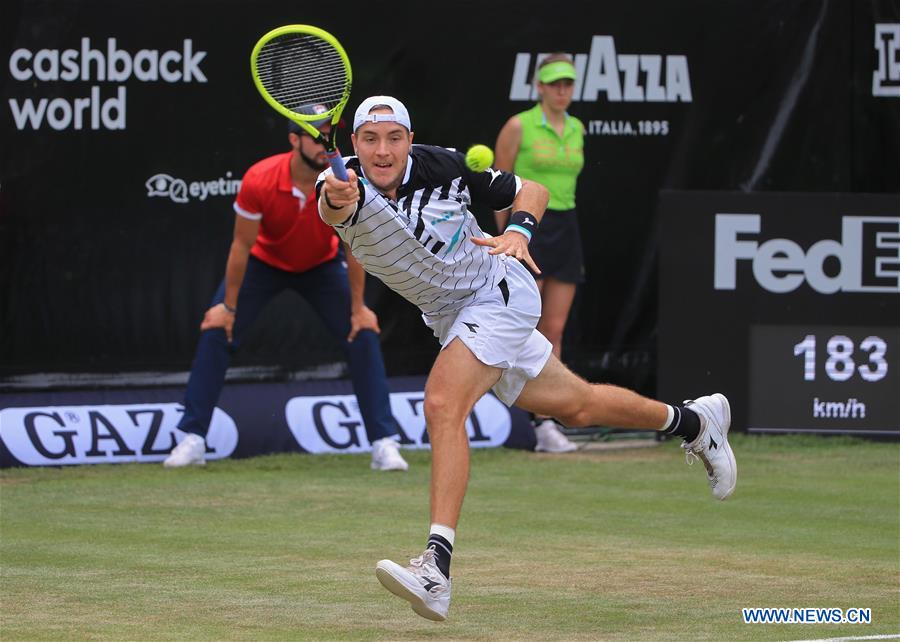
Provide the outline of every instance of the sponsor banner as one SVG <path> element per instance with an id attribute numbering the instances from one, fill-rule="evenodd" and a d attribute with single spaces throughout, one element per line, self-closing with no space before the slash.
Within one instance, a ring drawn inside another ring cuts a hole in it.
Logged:
<path id="1" fill-rule="evenodd" d="M 172 202 L 180 204 L 188 203 L 193 200 L 204 201 L 209 197 L 222 196 L 235 198 L 240 188 L 241 180 L 233 178 L 232 172 L 228 171 L 223 177 L 207 181 L 187 181 L 181 178 L 177 178 L 165 173 L 158 173 L 150 177 L 145 183 L 148 198 L 157 197 L 165 198 Z"/>
<path id="2" fill-rule="evenodd" d="M 355 395 L 322 397 L 296 397 L 288 401 L 285 411 L 288 426 L 301 448 L 311 453 L 364 452 L 371 450 Z M 490 393 L 478 401 L 466 422 L 466 429 L 471 447 L 495 447 L 503 445 L 509 439 L 511 430 L 511 418 L 509 409 Z M 406 448 L 430 448 L 423 411 L 424 392 L 391 393 L 391 410 L 400 427 L 400 443 Z"/>
<path id="3" fill-rule="evenodd" d="M 0 412 L 0 438 L 17 462 L 31 466 L 97 463 L 161 462 L 182 436 L 175 428 L 184 410 L 179 403 L 155 404 L 94 405 L 3 408 Z M 207 439 L 207 458 L 212 460 L 231 456 L 238 439 L 236 424 L 228 415 L 218 408 L 214 411 Z"/>
<path id="4" fill-rule="evenodd" d="M 183 412 L 181 387 L 61 392 L 31 392 L 0 394 L 0 467 L 142 462 L 161 462 L 184 434 L 175 428 Z M 229 457 L 241 458 L 279 452 L 362 453 L 372 450 L 350 383 L 344 379 L 295 383 L 226 384 L 218 403 L 207 438 L 207 459 L 214 460 Z M 490 393 L 478 401 L 465 425 L 472 447 L 505 447 L 533 449 L 535 438 L 525 411 L 509 409 Z M 392 414 L 397 422 L 401 447 L 416 449 L 429 447 L 422 410 L 424 401 L 424 377 L 390 378 Z"/>
<path id="5" fill-rule="evenodd" d="M 659 396 L 664 399 L 684 399 L 719 391 L 731 397 L 734 428 L 763 432 L 848 432 L 870 434 L 900 434 L 900 289 L 900 195 L 673 192 L 661 196 Z"/>
<path id="6" fill-rule="evenodd" d="M 577 74 L 573 95 L 573 103 L 691 103 L 693 99 L 687 55 L 650 53 L 618 53 L 613 35 L 594 35 L 590 40 L 588 53 L 571 53 Z M 670 132 L 670 120 L 649 118 L 646 111 L 634 110 L 635 119 L 585 119 L 586 135 L 591 136 L 668 136 Z M 517 52 L 515 56 L 509 93 L 509 100 L 535 102 L 538 98 L 537 84 L 534 80 L 537 68 L 548 53 Z"/>
<path id="7" fill-rule="evenodd" d="M 761 230 L 762 216 L 758 214 L 731 214 L 717 213 L 715 220 L 715 290 L 735 290 L 737 286 L 737 265 L 742 260 L 751 263 L 754 280 L 759 286 L 771 293 L 789 293 L 804 285 L 822 294 L 841 292 L 871 292 L 900 293 L 900 216 L 842 216 L 840 238 L 818 240 L 805 249 L 798 243 L 786 238 L 774 238 L 761 242 L 757 240 Z M 828 270 L 835 264 L 838 268 Z"/>
<path id="8" fill-rule="evenodd" d="M 683 55 L 635 54 L 617 53 L 614 37 L 610 35 L 595 35 L 590 39 L 589 54 L 579 53 L 572 55 L 577 74 L 572 101 L 596 102 L 602 100 L 610 102 L 692 102 L 692 95 L 687 57 Z M 509 98 L 513 101 L 536 101 L 538 97 L 537 87 L 533 81 L 537 67 L 548 54 L 516 53 Z"/>
<path id="9" fill-rule="evenodd" d="M 102 46 L 90 37 L 64 40 L 72 46 L 57 47 L 20 47 L 13 50 L 8 59 L 9 77 L 18 83 L 8 99 L 9 110 L 17 130 L 38 130 L 45 128 L 52 130 L 125 130 L 127 126 L 127 82 L 154 83 L 208 83 L 201 65 L 208 52 L 195 49 L 194 40 L 186 38 L 179 49 L 163 51 L 136 46 L 128 48 L 116 37 L 109 36 Z M 59 90 L 59 83 L 71 85 Z"/>
<path id="10" fill-rule="evenodd" d="M 900 98 L 900 23 L 876 23 L 874 29 L 875 33 L 874 42 L 877 58 L 877 66 L 873 73 L 872 84 L 872 95 L 878 97 L 891 97 Z"/>

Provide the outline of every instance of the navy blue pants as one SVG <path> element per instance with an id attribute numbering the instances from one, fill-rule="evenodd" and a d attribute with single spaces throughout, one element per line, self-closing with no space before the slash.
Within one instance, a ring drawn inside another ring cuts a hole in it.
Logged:
<path id="1" fill-rule="evenodd" d="M 346 339 L 350 331 L 350 289 L 343 254 L 339 253 L 337 257 L 306 272 L 292 273 L 272 267 L 251 255 L 240 291 L 233 333 L 233 342 L 229 345 L 223 328 L 215 328 L 201 333 L 184 400 L 184 414 L 177 427 L 181 430 L 206 437 L 212 414 L 221 392 L 232 354 L 240 345 L 240 341 L 266 304 L 276 295 L 286 289 L 294 290 L 306 299 L 322 318 L 326 326 L 345 348 L 354 389 L 370 442 L 397 434 L 397 427 L 390 410 L 389 394 L 378 336 L 373 330 L 361 330 L 350 344 Z M 223 279 L 212 301 L 213 306 L 223 302 L 225 283 Z"/>

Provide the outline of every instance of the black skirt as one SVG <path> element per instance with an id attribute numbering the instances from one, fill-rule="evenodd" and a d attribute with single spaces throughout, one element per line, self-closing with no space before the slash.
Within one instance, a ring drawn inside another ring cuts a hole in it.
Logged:
<path id="1" fill-rule="evenodd" d="M 576 210 L 559 211 L 547 209 L 529 245 L 529 252 L 542 273 L 534 276 L 538 279 L 545 277 L 552 277 L 560 281 L 578 284 L 584 282 L 585 276 L 582 247 Z"/>

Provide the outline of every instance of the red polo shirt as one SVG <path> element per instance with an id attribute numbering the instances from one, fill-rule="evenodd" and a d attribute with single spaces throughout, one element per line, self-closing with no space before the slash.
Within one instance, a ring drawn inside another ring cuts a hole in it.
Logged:
<path id="1" fill-rule="evenodd" d="M 248 219 L 261 221 L 256 241 L 251 250 L 252 254 L 262 261 L 274 267 L 291 272 L 303 272 L 335 257 L 337 253 L 339 240 L 333 229 L 322 221 L 319 215 L 314 191 L 307 195 L 294 186 L 290 173 L 291 151 L 264 159 L 251 166 L 244 175 L 234 206 L 236 213 Z"/>

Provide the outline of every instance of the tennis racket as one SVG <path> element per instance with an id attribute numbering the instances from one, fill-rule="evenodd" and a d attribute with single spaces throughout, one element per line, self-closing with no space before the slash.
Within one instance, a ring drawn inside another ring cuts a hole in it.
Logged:
<path id="1" fill-rule="evenodd" d="M 251 54 L 251 71 L 254 83 L 264 100 L 274 109 L 297 124 L 324 144 L 329 162 L 336 177 L 344 181 L 348 180 L 346 169 L 335 140 L 338 123 L 351 93 L 352 75 L 348 57 L 337 39 L 325 31 L 309 25 L 287 25 L 268 32 L 256 43 Z M 313 104 L 323 104 L 328 111 L 312 115 L 297 113 L 296 108 Z M 330 117 L 332 125 L 331 134 L 323 134 L 310 123 Z"/>

